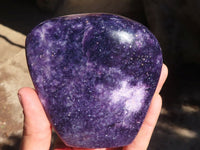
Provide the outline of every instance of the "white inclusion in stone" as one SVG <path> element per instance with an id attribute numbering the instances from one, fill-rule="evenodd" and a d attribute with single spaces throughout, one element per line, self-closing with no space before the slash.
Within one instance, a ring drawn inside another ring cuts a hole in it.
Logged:
<path id="1" fill-rule="evenodd" d="M 48 65 L 46 65 L 44 69 L 44 73 L 47 79 L 51 79 L 51 67 Z"/>
<path id="2" fill-rule="evenodd" d="M 136 39 L 139 39 L 143 41 L 144 40 L 143 35 L 143 34 L 139 29 L 135 34 Z"/>
<path id="3" fill-rule="evenodd" d="M 45 40 L 45 37 L 46 29 L 44 28 L 41 29 L 41 35 L 40 33 L 41 40 Z"/>
<path id="4" fill-rule="evenodd" d="M 46 34 L 48 29 L 49 29 L 54 25 L 51 23 L 47 23 L 45 24 L 40 28 L 35 31 L 36 33 L 40 35 L 40 39 L 43 40 L 45 40 L 45 34 Z"/>
<path id="5" fill-rule="evenodd" d="M 145 46 L 146 44 L 144 38 L 145 35 L 139 30 L 135 33 L 135 38 L 134 36 L 135 40 L 135 45 L 136 43 L 137 47 L 141 48 Z"/>
<path id="6" fill-rule="evenodd" d="M 127 32 L 123 31 L 112 31 L 112 37 L 119 40 L 119 42 L 124 43 L 122 44 L 127 43 L 131 44 L 133 42 L 134 38 L 135 37 L 131 34 Z"/>
<path id="7" fill-rule="evenodd" d="M 146 87 L 143 83 L 139 82 L 138 84 L 134 86 L 130 86 L 128 82 L 128 80 L 124 80 L 120 82 L 120 88 L 115 90 L 111 92 L 111 104 L 115 104 L 121 102 L 125 103 L 125 111 L 129 114 L 134 112 L 138 112 L 141 108 L 143 101 L 145 97 L 145 93 Z"/>
<path id="8" fill-rule="evenodd" d="M 38 29 L 34 32 L 39 35 L 40 39 L 41 40 L 43 40 L 41 41 L 45 40 L 45 36 L 46 30 L 44 27 L 42 27 Z"/>
<path id="9" fill-rule="evenodd" d="M 160 62 L 162 59 L 162 55 L 158 55 L 156 59 L 156 64 L 160 64 Z"/>
<path id="10" fill-rule="evenodd" d="M 40 96 L 40 100 L 43 106 L 45 107 L 46 105 L 46 101 L 42 98 Z"/>
<path id="11" fill-rule="evenodd" d="M 44 79 L 42 75 L 38 75 L 36 81 L 36 83 L 41 84 L 43 83 Z"/>
<path id="12" fill-rule="evenodd" d="M 97 92 L 102 94 L 105 88 L 103 85 L 104 84 L 100 84 L 96 85 L 96 88 Z"/>

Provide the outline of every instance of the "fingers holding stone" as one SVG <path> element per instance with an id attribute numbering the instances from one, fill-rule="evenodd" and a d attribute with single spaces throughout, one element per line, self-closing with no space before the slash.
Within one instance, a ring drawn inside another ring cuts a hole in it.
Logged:
<path id="1" fill-rule="evenodd" d="M 51 136 L 51 126 L 43 108 L 38 97 L 37 93 L 31 88 L 23 88 L 19 90 L 18 94 L 20 102 L 23 108 L 24 118 L 24 128 L 23 137 L 20 150 L 27 150 L 25 149 L 32 150 L 36 149 L 39 150 L 48 150 L 50 146 Z"/>
<path id="2" fill-rule="evenodd" d="M 168 69 L 166 65 L 164 64 L 163 64 L 160 77 L 159 80 L 155 93 L 157 93 L 158 94 L 162 88 L 162 87 L 164 84 L 167 78 L 168 74 Z"/>
<path id="3" fill-rule="evenodd" d="M 161 109 L 162 103 L 162 99 L 160 95 L 156 94 L 155 94 L 151 102 L 149 109 L 141 127 L 136 137 L 132 143 L 124 148 L 124 150 L 146 150 L 148 146 L 154 129 L 158 119 Z"/>

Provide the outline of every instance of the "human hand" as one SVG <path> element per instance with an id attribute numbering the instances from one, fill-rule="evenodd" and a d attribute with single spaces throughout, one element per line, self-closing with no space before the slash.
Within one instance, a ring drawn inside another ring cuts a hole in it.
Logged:
<path id="1" fill-rule="evenodd" d="M 23 136 L 21 144 L 20 150 L 49 150 L 51 141 L 51 125 L 47 117 L 38 97 L 37 93 L 31 88 L 21 88 L 18 93 L 19 99 L 23 109 L 24 117 L 24 123 Z M 159 94 L 160 91 L 167 77 L 168 73 L 167 66 L 163 65 L 161 74 L 157 88 L 151 102 L 149 109 L 142 125 L 136 137 L 130 145 L 120 148 L 113 148 L 113 150 L 121 149 L 126 150 L 146 150 L 148 146 L 154 129 L 160 113 L 162 104 L 162 100 L 160 95 Z M 82 148 L 73 148 L 65 146 L 62 142 L 57 142 L 55 146 L 54 150 L 85 150 Z M 100 149 L 102 150 L 106 150 L 106 148 L 104 149 Z"/>

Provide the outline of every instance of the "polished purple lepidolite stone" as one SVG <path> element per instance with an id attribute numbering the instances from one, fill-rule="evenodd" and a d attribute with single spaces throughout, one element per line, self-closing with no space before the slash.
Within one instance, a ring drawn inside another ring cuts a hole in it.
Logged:
<path id="1" fill-rule="evenodd" d="M 55 18 L 44 22 L 35 27 L 27 37 L 26 42 L 26 53 L 29 70 L 35 87 L 37 91 L 42 104 L 52 125 L 65 144 L 74 147 L 94 148 L 113 147 L 123 146 L 131 143 L 135 137 L 142 123 L 147 111 L 158 82 L 162 65 L 162 58 L 161 49 L 158 42 L 152 33 L 144 26 L 139 23 L 124 17 L 110 14 L 80 14 Z"/>

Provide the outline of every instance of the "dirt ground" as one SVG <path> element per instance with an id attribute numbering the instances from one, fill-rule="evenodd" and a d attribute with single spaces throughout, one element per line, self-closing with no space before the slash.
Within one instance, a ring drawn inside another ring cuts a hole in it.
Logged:
<path id="1" fill-rule="evenodd" d="M 53 17 L 53 14 L 40 11 L 32 0 L 28 2 L 21 0 L 13 2 L 12 0 L 4 0 L 0 2 L 0 81 L 0 150 L 17 150 L 21 141 L 23 116 L 21 107 L 17 97 L 17 92 L 19 88 L 24 86 L 33 87 L 28 71 L 26 63 L 24 46 L 26 34 L 38 23 L 48 18 Z M 200 81 L 197 71 L 200 70 L 200 65 L 187 63 L 179 67 L 174 74 L 177 77 L 169 77 L 165 86 L 161 93 L 163 98 L 163 108 L 157 125 L 148 149 L 151 150 L 199 150 L 200 148 Z M 174 94 L 168 95 L 168 90 L 175 90 Z M 170 69 L 168 74 L 171 74 Z"/>

